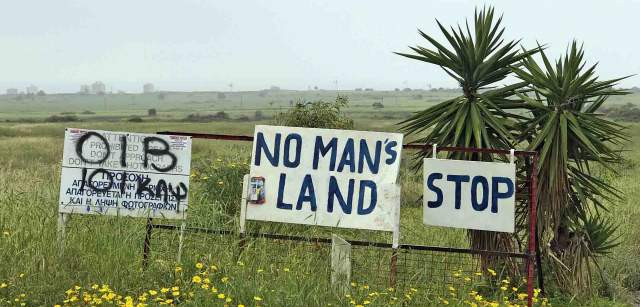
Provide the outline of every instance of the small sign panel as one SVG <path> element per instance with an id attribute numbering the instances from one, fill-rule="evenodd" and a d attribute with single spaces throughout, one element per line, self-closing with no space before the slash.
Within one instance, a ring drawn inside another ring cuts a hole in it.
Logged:
<path id="1" fill-rule="evenodd" d="M 514 232 L 515 218 L 515 163 L 484 162 L 436 159 L 428 158 L 424 160 L 423 170 L 424 174 L 423 220 L 426 225 L 430 225 L 503 232 Z"/>
<path id="2" fill-rule="evenodd" d="M 390 133 L 274 126 L 258 125 L 255 129 L 246 215 L 247 220 L 255 220 L 363 229 L 393 231 L 397 220 L 395 213 L 399 208 L 399 194 L 396 182 L 398 176 L 402 144 L 402 134 Z"/>
<path id="3" fill-rule="evenodd" d="M 96 214 L 175 219 L 185 219 L 188 206 L 188 198 L 191 152 L 191 138 L 186 136 L 177 136 L 91 130 L 68 128 L 65 133 L 64 149 L 62 165 L 59 209 L 59 213 Z"/>

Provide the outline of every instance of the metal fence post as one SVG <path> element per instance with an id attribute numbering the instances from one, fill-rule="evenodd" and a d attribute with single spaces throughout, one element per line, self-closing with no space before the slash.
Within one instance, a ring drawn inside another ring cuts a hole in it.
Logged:
<path id="1" fill-rule="evenodd" d="M 400 217 L 401 195 L 401 189 L 400 185 L 392 185 L 393 191 L 395 197 L 396 203 L 394 207 L 394 224 L 392 236 L 392 253 L 390 267 L 390 272 L 389 281 L 390 287 L 396 288 L 397 278 L 397 256 L 399 247 L 400 233 Z M 435 145 L 434 148 L 435 151 Z"/>
<path id="2" fill-rule="evenodd" d="M 249 186 L 249 174 L 245 174 L 243 177 L 242 188 L 242 193 L 240 205 L 240 212 L 239 229 L 240 239 L 238 243 L 238 259 L 243 252 L 246 242 L 246 234 L 245 236 L 246 228 L 246 217 L 247 197 Z"/>
<path id="3" fill-rule="evenodd" d="M 390 264 L 390 270 L 389 283 L 390 287 L 394 288 L 396 287 L 397 279 L 397 258 L 398 248 L 393 248 L 392 250 L 392 254 Z"/>
<path id="4" fill-rule="evenodd" d="M 527 265 L 527 283 L 528 305 L 530 307 L 533 305 L 533 294 L 534 270 L 536 251 L 536 238 L 537 206 L 537 155 L 533 155 L 531 158 L 531 171 L 529 195 L 530 199 L 529 222 L 529 235 Z"/>
<path id="5" fill-rule="evenodd" d="M 146 269 L 148 265 L 148 261 L 150 249 L 151 238 L 153 227 L 153 221 L 152 217 L 147 219 L 146 230 L 146 234 L 144 239 L 143 248 L 143 260 L 142 265 L 143 269 Z"/>

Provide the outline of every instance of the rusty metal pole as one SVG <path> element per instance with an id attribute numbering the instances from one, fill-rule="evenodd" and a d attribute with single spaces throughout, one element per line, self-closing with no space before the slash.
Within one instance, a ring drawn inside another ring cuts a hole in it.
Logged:
<path id="1" fill-rule="evenodd" d="M 390 265 L 390 272 L 389 281 L 390 287 L 394 288 L 396 287 L 397 279 L 397 256 L 398 250 L 397 248 L 393 248 L 392 253 Z"/>
<path id="2" fill-rule="evenodd" d="M 530 199 L 529 222 L 529 239 L 528 246 L 527 269 L 527 283 L 528 305 L 530 307 L 533 305 L 533 298 L 534 268 L 536 249 L 536 239 L 537 205 L 537 161 L 538 157 L 537 154 L 531 157 L 531 173 L 529 195 Z"/>
<path id="3" fill-rule="evenodd" d="M 148 265 L 148 261 L 150 249 L 151 238 L 153 227 L 153 219 L 148 217 L 147 222 L 146 229 L 146 233 L 143 245 L 143 260 L 142 265 L 143 269 L 146 269 Z"/>

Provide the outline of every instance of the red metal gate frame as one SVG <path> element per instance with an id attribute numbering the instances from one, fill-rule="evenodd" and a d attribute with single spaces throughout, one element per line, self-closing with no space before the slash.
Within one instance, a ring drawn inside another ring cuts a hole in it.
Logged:
<path id="1" fill-rule="evenodd" d="M 393 284 L 395 277 L 397 256 L 397 249 L 421 249 L 436 250 L 461 253 L 475 253 L 479 254 L 488 253 L 508 254 L 514 257 L 521 257 L 526 259 L 527 284 L 527 298 L 529 307 L 533 305 L 534 289 L 534 266 L 540 266 L 540 257 L 537 253 L 537 194 L 537 168 L 538 152 L 516 150 L 512 153 L 517 157 L 531 158 L 528 172 L 529 184 L 529 210 L 528 219 L 529 223 L 528 248 L 527 253 L 507 253 L 495 251 L 477 251 L 469 249 L 462 249 L 400 244 L 399 248 L 395 249 L 391 261 L 391 273 L 390 280 Z M 187 136 L 198 139 L 237 141 L 253 141 L 253 136 L 215 134 L 169 131 L 161 131 L 156 134 Z M 143 248 L 143 266 L 147 265 L 150 248 L 151 233 L 154 228 L 165 229 L 174 229 L 179 228 L 172 225 L 154 224 L 152 220 L 148 218 Z M 465 152 L 510 155 L 511 150 L 505 150 L 482 148 L 448 147 L 436 147 L 436 152 Z M 247 234 L 254 237 L 261 237 L 290 240 L 304 240 L 304 238 L 293 236 L 287 236 L 271 234 Z M 421 144 L 411 143 L 404 144 L 402 148 L 418 150 L 431 150 L 432 146 L 428 144 Z M 185 230 L 190 231 L 210 233 L 231 234 L 230 232 L 222 230 L 188 228 Z M 389 248 L 386 243 L 352 241 L 357 245 L 368 245 L 383 248 Z M 538 267 L 538 283 L 542 288 L 543 280 L 540 267 Z M 319 243 L 327 240 L 320 238 L 315 238 Z"/>

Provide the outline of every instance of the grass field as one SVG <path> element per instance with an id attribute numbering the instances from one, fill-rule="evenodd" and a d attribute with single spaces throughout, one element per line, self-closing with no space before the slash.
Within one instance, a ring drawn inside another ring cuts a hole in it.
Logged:
<path id="1" fill-rule="evenodd" d="M 116 121 L 136 116 L 146 119 L 147 111 L 153 107 L 158 111 L 158 119 L 173 121 L 180 121 L 190 114 L 211 114 L 221 111 L 229 113 L 232 119 L 243 115 L 253 118 L 256 111 L 261 111 L 266 116 L 271 116 L 290 107 L 292 102 L 320 100 L 331 101 L 339 94 L 348 96 L 350 100 L 349 106 L 345 111 L 354 118 L 376 118 L 399 119 L 405 118 L 411 113 L 457 95 L 457 90 L 447 90 L 429 91 L 423 90 L 401 91 L 342 91 L 321 90 L 315 91 L 266 90 L 260 91 L 224 93 L 224 98 L 220 98 L 217 92 L 171 92 L 152 94 L 114 94 L 96 95 L 58 94 L 42 96 L 14 96 L 0 95 L 0 121 L 24 121 L 41 119 L 53 115 L 74 115 L 84 120 Z M 640 92 L 629 95 L 610 98 L 608 104 L 615 105 L 639 102 Z M 372 109 L 372 103 L 381 102 L 385 108 Z"/>
<path id="2" fill-rule="evenodd" d="M 255 124 L 270 121 L 238 121 L 232 119 L 242 115 L 253 117 L 257 109 L 270 116 L 289 107 L 289 101 L 335 98 L 335 91 L 269 91 L 244 93 L 226 93 L 226 98 L 218 99 L 217 93 L 168 93 L 161 99 L 156 95 L 115 94 L 102 96 L 54 95 L 17 100 L 13 97 L 0 97 L 0 128 L 0 304 L 46 306 L 89 303 L 120 301 L 124 304 L 174 304 L 204 306 L 241 305 L 288 306 L 404 305 L 419 306 L 444 304 L 444 300 L 454 305 L 467 301 L 481 304 L 487 300 L 522 304 L 523 300 L 519 297 L 521 282 L 511 279 L 506 291 L 493 287 L 466 271 L 457 277 L 457 268 L 450 268 L 449 282 L 419 281 L 394 290 L 375 283 L 381 263 L 386 266 L 386 255 L 362 253 L 365 269 L 359 271 L 347 297 L 330 291 L 327 247 L 307 244 L 250 240 L 241 255 L 237 254 L 239 237 L 196 234 L 186 235 L 182 263 L 176 263 L 177 232 L 157 232 L 153 237 L 150 264 L 147 270 L 142 270 L 142 246 L 146 222 L 140 219 L 85 216 L 74 216 L 68 224 L 67 237 L 62 255 L 56 244 L 57 203 L 64 127 L 74 127 L 120 131 L 153 132 L 169 130 L 250 135 Z M 640 206 L 640 176 L 638 172 L 640 141 L 640 125 L 629 125 L 632 138 L 627 149 L 628 163 L 616 174 L 602 173 L 626 194 L 624 200 L 612 205 L 609 213 L 620 223 L 619 234 L 623 243 L 607 258 L 600 263 L 605 273 L 602 279 L 594 271 L 595 291 L 592 297 L 551 296 L 553 305 L 602 306 L 631 304 L 640 286 Z M 212 228 L 237 229 L 237 208 L 240 179 L 247 170 L 250 144 L 195 140 L 193 148 L 191 190 L 188 226 Z M 410 113 L 450 96 L 452 92 L 350 92 L 343 92 L 352 99 L 347 112 L 355 119 L 356 129 L 380 131 L 397 131 L 396 123 Z M 423 226 L 421 220 L 421 174 L 410 171 L 404 156 L 401 174 L 403 188 L 401 243 L 464 247 L 467 243 L 464 231 Z M 333 231 L 323 228 L 251 223 L 248 230 L 328 237 Z M 198 123 L 181 121 L 190 113 L 208 114 L 219 111 L 230 113 L 232 120 Z M 338 231 L 344 238 L 390 242 L 390 235 L 363 231 Z M 81 121 L 69 123 L 46 123 L 41 121 L 48 116 L 61 113 L 77 115 Z M 616 104 L 638 101 L 638 93 L 611 101 Z M 157 108 L 158 117 L 146 117 L 149 108 Z M 372 109 L 371 103 L 383 101 L 384 109 Z M 132 116 L 141 116 L 144 122 L 136 123 L 127 121 Z M 87 110 L 96 114 L 80 114 Z"/>

